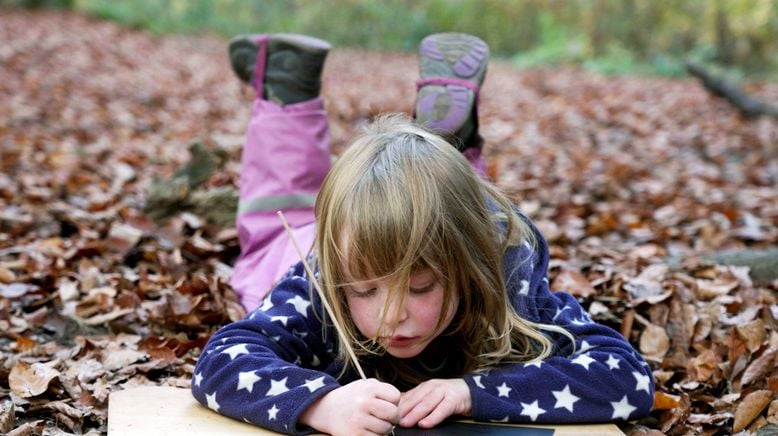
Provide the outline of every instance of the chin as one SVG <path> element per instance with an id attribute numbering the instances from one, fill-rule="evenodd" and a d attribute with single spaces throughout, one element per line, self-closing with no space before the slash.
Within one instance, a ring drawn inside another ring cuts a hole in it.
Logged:
<path id="1" fill-rule="evenodd" d="M 410 347 L 387 347 L 386 352 L 390 355 L 396 358 L 403 359 L 411 358 L 415 357 L 421 353 L 424 349 L 426 344 L 420 344 Z"/>

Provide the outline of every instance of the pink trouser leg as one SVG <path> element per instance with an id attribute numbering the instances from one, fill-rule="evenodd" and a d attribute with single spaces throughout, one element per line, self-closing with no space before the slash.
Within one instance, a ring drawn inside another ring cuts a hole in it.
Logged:
<path id="1" fill-rule="evenodd" d="M 314 242 L 315 231 L 314 202 L 320 186 L 330 167 L 330 150 L 326 115 L 321 98 L 284 106 L 260 99 L 255 100 L 243 150 L 240 183 L 240 199 L 237 223 L 241 253 L 235 265 L 231 282 L 233 288 L 240 296 L 242 304 L 249 310 L 255 309 L 287 270 L 300 260 L 277 215 L 277 210 L 282 210 L 302 250 L 309 250 Z M 473 147 L 465 150 L 464 154 L 480 177 L 486 178 L 480 148 Z"/>
<path id="2" fill-rule="evenodd" d="M 303 251 L 311 248 L 314 238 L 314 203 L 317 192 L 330 166 L 330 151 L 326 113 L 321 99 L 317 98 L 309 101 L 282 106 L 262 99 L 255 100 L 243 150 L 240 183 L 240 199 L 237 223 L 241 253 L 235 265 L 231 283 L 246 308 L 251 311 L 260 304 L 265 296 L 290 267 L 300 261 L 277 215 L 277 210 L 282 210 Z"/>
<path id="3" fill-rule="evenodd" d="M 482 157 L 482 152 L 480 147 L 471 147 L 464 150 L 463 154 L 469 162 L 471 166 L 474 170 L 481 178 L 485 180 L 489 180 Z"/>

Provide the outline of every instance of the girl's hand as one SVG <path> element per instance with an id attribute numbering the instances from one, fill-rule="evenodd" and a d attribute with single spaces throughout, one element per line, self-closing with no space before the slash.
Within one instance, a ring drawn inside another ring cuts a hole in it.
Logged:
<path id="1" fill-rule="evenodd" d="M 299 419 L 301 423 L 323 432 L 335 435 L 381 435 L 389 433 L 399 420 L 398 406 L 401 396 L 400 391 L 390 384 L 380 382 L 375 379 L 368 379 L 355 381 L 330 392 L 309 406 Z"/>
<path id="2" fill-rule="evenodd" d="M 469 387 L 463 379 L 431 379 L 420 384 L 413 389 L 402 394 L 399 405 L 400 425 L 404 427 L 410 427 L 416 425 L 423 428 L 431 428 L 438 424 L 451 415 L 460 415 L 469 416 L 471 412 L 471 397 Z"/>

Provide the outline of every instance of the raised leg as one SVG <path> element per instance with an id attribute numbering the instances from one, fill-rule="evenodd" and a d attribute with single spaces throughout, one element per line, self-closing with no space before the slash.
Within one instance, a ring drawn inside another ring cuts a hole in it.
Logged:
<path id="1" fill-rule="evenodd" d="M 299 258 L 292 249 L 276 212 L 282 210 L 304 249 L 313 245 L 314 199 L 330 167 L 330 147 L 326 114 L 320 97 L 300 101 L 301 90 L 289 90 L 297 84 L 292 74 L 281 70 L 284 65 L 294 65 L 295 50 L 307 53 L 320 49 L 320 40 L 314 40 L 317 45 L 311 49 L 311 38 L 291 39 L 284 35 L 287 62 L 274 63 L 279 45 L 270 44 L 265 48 L 266 59 L 256 58 L 257 69 L 253 73 L 257 98 L 254 102 L 242 156 L 240 198 L 237 222 L 241 252 L 234 268 L 231 284 L 247 309 L 252 310 L 260 304 L 273 285 Z M 261 91 L 272 89 L 272 95 L 296 95 L 295 102 L 290 104 L 278 98 L 268 99 L 268 93 Z M 322 65 L 308 70 L 317 77 L 303 77 L 309 82 L 318 81 Z M 257 53 L 263 53 L 261 45 L 275 37 L 257 37 Z M 303 45 L 302 50 L 294 45 L 294 40 Z M 324 56 L 318 56 L 318 63 L 323 64 Z M 289 86 L 273 77 L 282 77 Z M 233 68 L 237 66 L 233 56 Z"/>

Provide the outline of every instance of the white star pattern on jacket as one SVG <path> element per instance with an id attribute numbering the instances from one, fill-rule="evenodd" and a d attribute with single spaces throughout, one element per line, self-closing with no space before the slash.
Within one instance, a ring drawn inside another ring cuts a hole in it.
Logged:
<path id="1" fill-rule="evenodd" d="M 611 370 L 616 369 L 620 369 L 619 363 L 621 361 L 612 354 L 610 354 L 608 359 L 605 363 L 608 365 Z"/>
<path id="2" fill-rule="evenodd" d="M 526 261 L 526 253 L 514 248 L 505 258 L 506 276 L 510 295 L 516 297 L 514 309 L 528 321 L 551 324 L 568 329 L 577 339 L 575 348 L 562 334 L 548 333 L 555 348 L 548 360 L 500 365 L 487 370 L 464 375 L 470 387 L 473 419 L 514 422 L 563 423 L 633 419 L 646 415 L 651 410 L 653 385 L 650 369 L 642 358 L 618 332 L 590 321 L 579 303 L 569 294 L 550 292 L 544 275 L 533 268 L 547 269 L 547 253 L 543 240 L 539 238 L 536 256 Z M 353 380 L 354 373 L 339 379 L 342 367 L 335 353 L 337 338 L 331 325 L 323 325 L 317 314 L 322 305 L 315 294 L 311 298 L 310 285 L 302 265 L 298 263 L 275 287 L 257 310 L 243 320 L 227 325 L 214 334 L 200 356 L 192 376 L 192 391 L 196 399 L 207 407 L 240 420 L 246 418 L 251 422 L 275 431 L 296 434 L 307 429 L 296 427 L 302 410 L 297 405 L 308 403 Z M 521 294 L 526 286 L 528 295 Z"/>
<path id="3" fill-rule="evenodd" d="M 629 403 L 626 394 L 620 401 L 616 402 L 609 402 L 613 408 L 613 414 L 611 419 L 615 419 L 619 418 L 624 420 L 628 420 L 631 413 L 637 409 Z"/>
<path id="4" fill-rule="evenodd" d="M 299 295 L 287 300 L 286 303 L 294 305 L 296 311 L 305 317 L 307 317 L 307 308 L 312 305 L 310 302 L 304 299 Z"/>
<path id="5" fill-rule="evenodd" d="M 290 317 L 286 316 L 272 316 L 271 318 L 271 322 L 279 321 L 285 326 L 287 325 L 288 319 Z"/>
<path id="6" fill-rule="evenodd" d="M 265 312 L 271 309 L 274 305 L 271 298 L 272 294 L 269 294 L 265 299 L 262 306 L 258 309 L 261 311 Z"/>
<path id="7" fill-rule="evenodd" d="M 555 316 L 551 319 L 554 321 L 566 310 L 570 310 L 572 309 L 568 306 L 564 306 L 563 308 L 557 308 L 556 311 Z"/>
<path id="8" fill-rule="evenodd" d="M 559 391 L 552 391 L 552 393 L 556 399 L 556 404 L 555 402 L 554 408 L 564 408 L 573 414 L 574 403 L 580 400 L 580 398 L 572 394 L 570 391 L 569 385 L 566 385 L 565 388 Z"/>
<path id="9" fill-rule="evenodd" d="M 635 388 L 637 392 L 643 390 L 648 394 L 650 394 L 650 380 L 649 376 L 641 374 L 633 370 L 632 374 L 635 378 L 637 383 Z"/>
<path id="10" fill-rule="evenodd" d="M 307 380 L 305 381 L 307 382 L 302 385 L 306 387 L 307 387 L 311 393 L 324 386 L 325 386 L 324 380 L 324 376 L 315 379 Z"/>
<path id="11" fill-rule="evenodd" d="M 221 353 L 228 354 L 231 360 L 235 359 L 238 355 L 245 354 L 249 354 L 246 344 L 238 344 L 227 348 L 221 351 Z"/>
<path id="12" fill-rule="evenodd" d="M 288 377 L 284 377 L 283 379 L 277 381 L 271 379 L 270 382 L 271 386 L 265 396 L 273 396 L 285 393 L 290 389 L 287 386 L 287 381 Z"/>
<path id="13" fill-rule="evenodd" d="M 256 375 L 256 370 L 251 371 L 243 372 L 239 372 L 239 379 L 237 387 L 237 390 L 245 389 L 250 393 L 252 393 L 254 384 L 262 378 Z"/>
<path id="14" fill-rule="evenodd" d="M 525 416 L 529 416 L 532 421 L 536 421 L 538 416 L 546 412 L 544 409 L 540 408 L 538 404 L 538 399 L 533 402 L 528 404 L 522 402 L 520 403 L 523 408 L 521 415 Z"/>
<path id="15" fill-rule="evenodd" d="M 520 281 L 521 287 L 518 294 L 526 296 L 529 294 L 529 281 L 525 280 Z"/>
<path id="16" fill-rule="evenodd" d="M 218 412 L 220 408 L 220 406 L 216 400 L 216 392 L 215 392 L 211 394 L 206 394 L 207 407 L 211 408 L 213 410 Z"/>
<path id="17" fill-rule="evenodd" d="M 577 354 L 580 354 L 585 352 L 593 348 L 595 348 L 585 340 L 584 340 L 581 342 L 580 349 L 577 350 Z"/>
<path id="18" fill-rule="evenodd" d="M 595 359 L 593 359 L 587 354 L 582 354 L 571 360 L 573 361 L 571 362 L 581 365 L 587 369 L 588 371 L 589 369 L 589 365 L 593 362 L 595 362 Z"/>
<path id="19" fill-rule="evenodd" d="M 268 409 L 268 419 L 271 420 L 276 420 L 277 418 L 277 413 L 278 413 L 280 409 L 277 408 L 275 403 L 274 405 L 273 403 L 272 408 Z"/>

